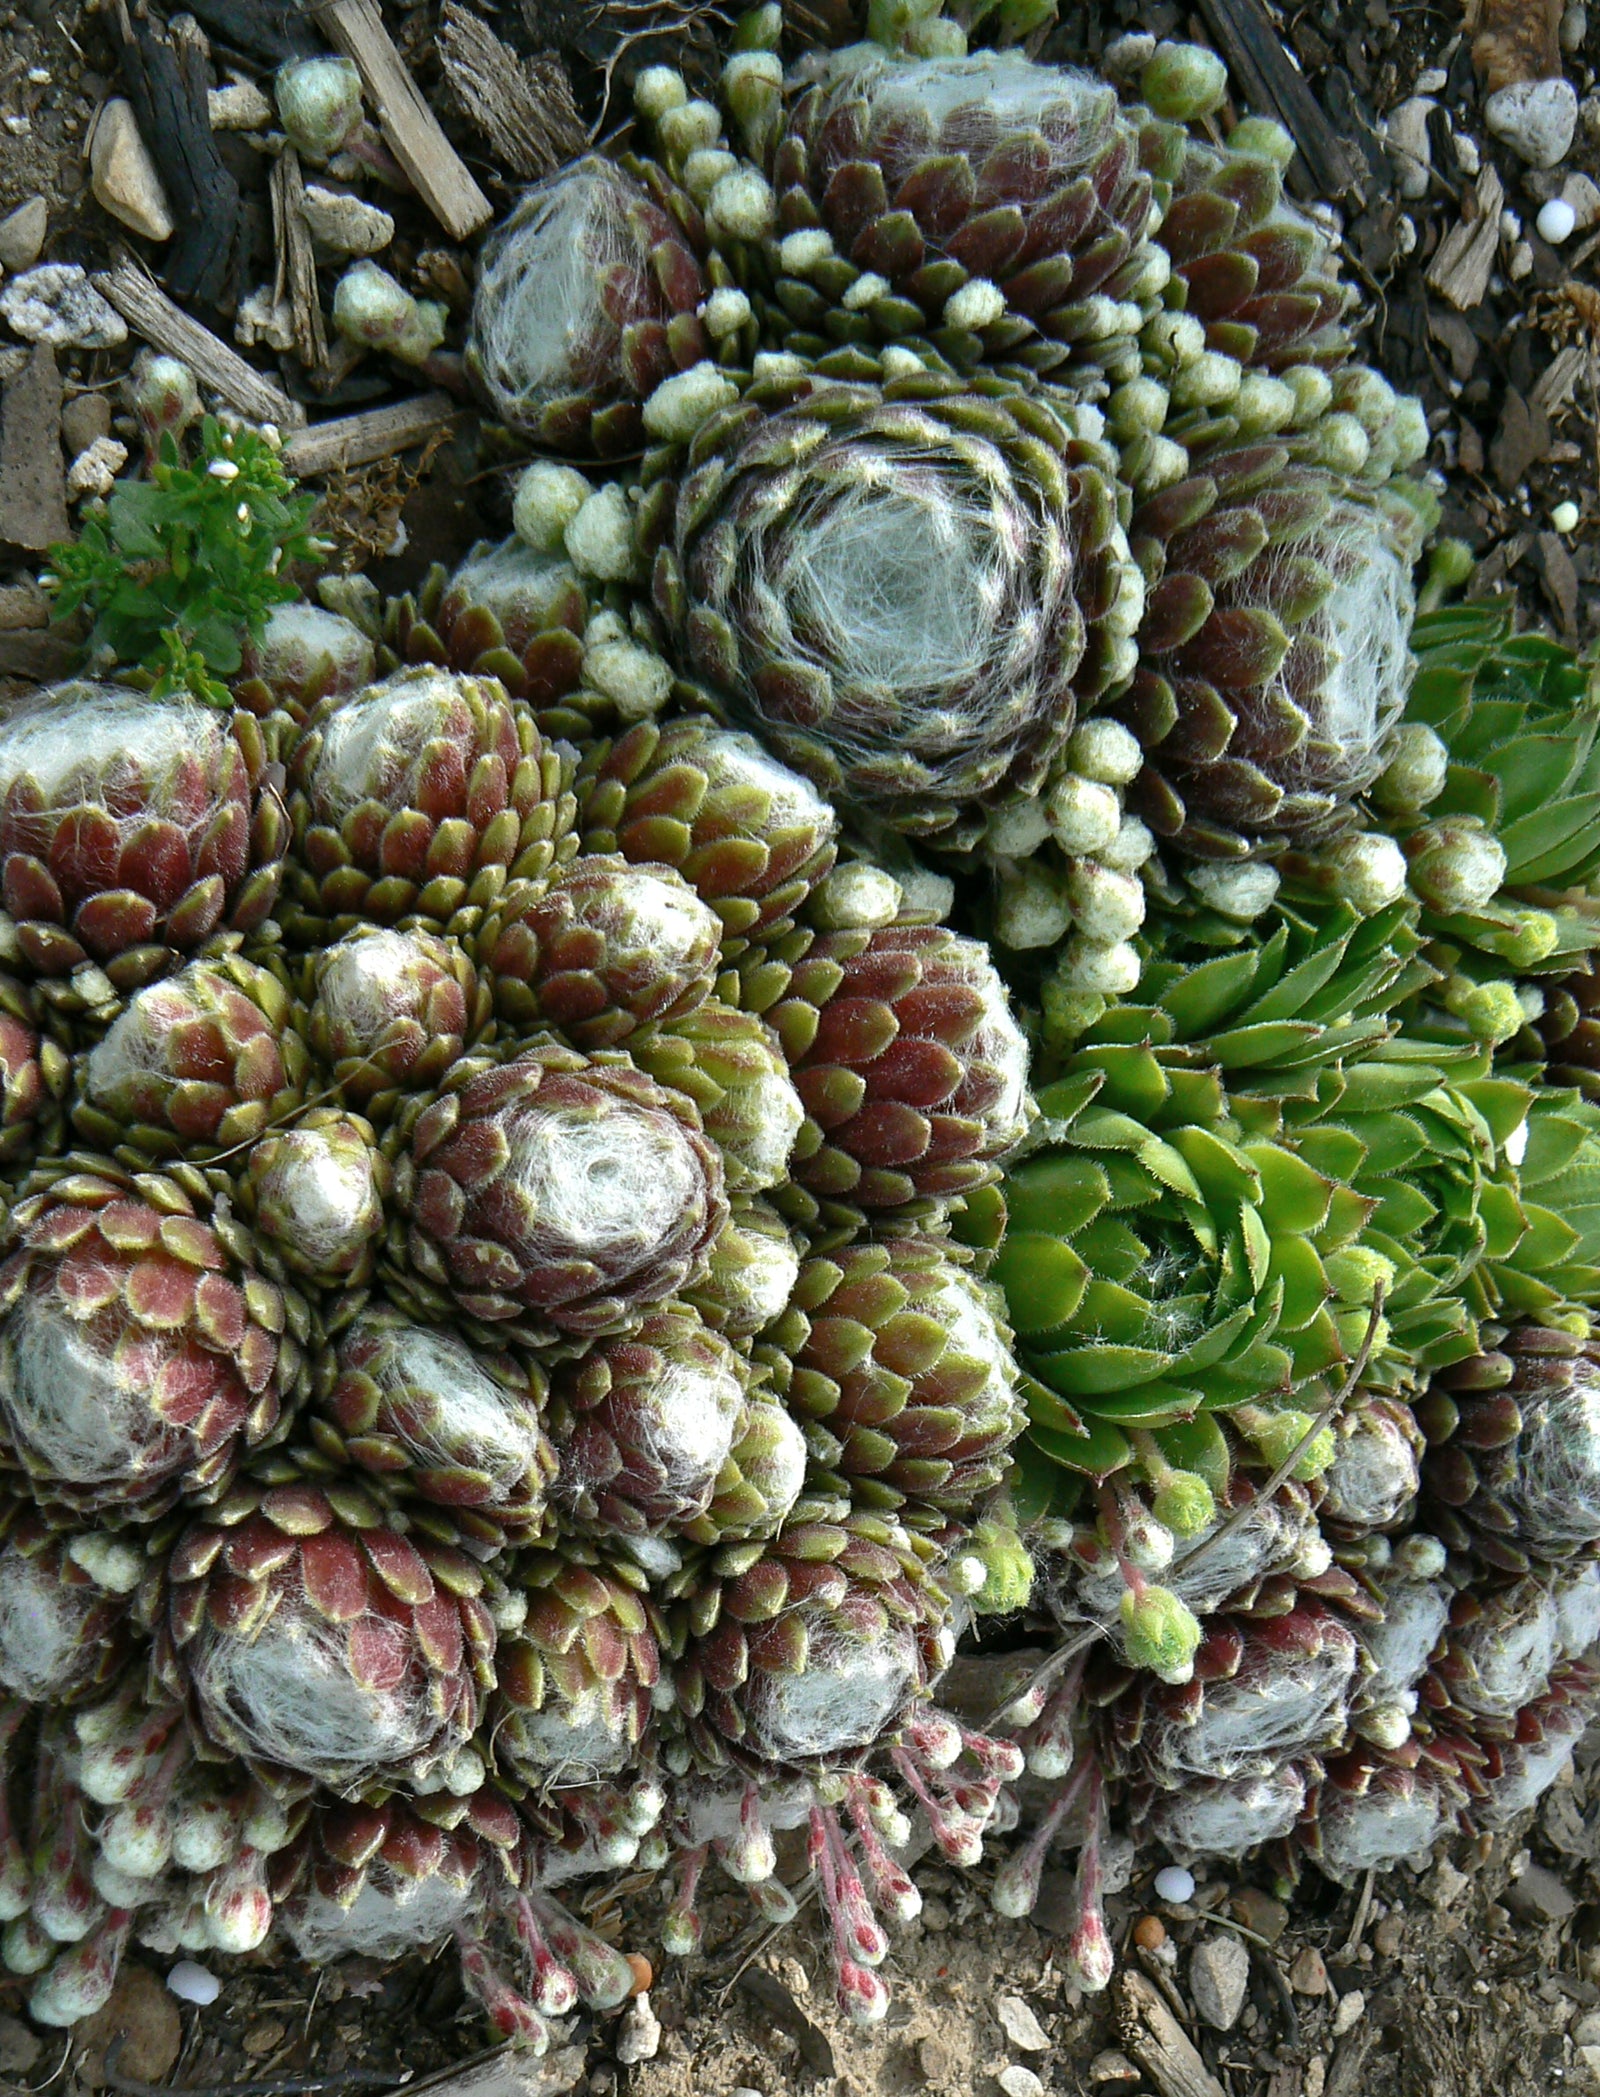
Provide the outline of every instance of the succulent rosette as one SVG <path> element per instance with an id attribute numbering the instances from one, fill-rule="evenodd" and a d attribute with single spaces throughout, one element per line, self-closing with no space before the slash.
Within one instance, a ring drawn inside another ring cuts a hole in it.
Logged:
<path id="1" fill-rule="evenodd" d="M 503 464 L 523 437 L 544 453 L 482 499 L 508 536 L 384 607 L 362 578 L 329 576 L 250 636 L 226 704 L 111 684 L 58 687 L 0 708 L 0 1954 L 44 2022 L 69 2023 L 108 1999 L 121 1953 L 390 1956 L 450 1939 L 494 2029 L 539 2048 L 576 2003 L 620 2004 L 628 1963 L 554 1896 L 591 1910 L 624 1871 L 667 1876 L 662 1943 L 694 1951 L 701 1879 L 717 1864 L 771 1924 L 796 1912 L 779 1836 L 819 1893 L 842 2005 L 863 2023 L 884 2015 L 885 1920 L 912 1918 L 911 1816 L 961 1870 L 999 1839 L 995 1907 L 1027 1913 L 1054 1850 L 1078 1848 L 1062 1971 L 1091 1991 L 1114 1969 L 1102 1909 L 1111 1833 L 1345 1881 L 1415 1855 L 1450 1827 L 1509 1827 L 1564 1767 L 1600 1682 L 1600 1111 L 1595 1107 L 1596 727 L 1590 667 L 1486 605 L 1414 615 L 1411 568 L 1430 517 L 1421 412 L 1361 361 L 1333 241 L 1285 197 L 1286 134 L 1230 112 L 1214 53 L 1119 44 L 1116 86 L 1028 58 L 1037 7 L 873 9 L 871 46 L 784 64 L 779 8 L 742 20 L 714 88 L 644 65 L 626 160 L 594 150 L 533 186 L 478 258 L 469 360 Z M 1461 579 L 1442 547 L 1428 601 Z"/>
<path id="2" fill-rule="evenodd" d="M 695 256 L 672 221 L 639 185 L 614 164 L 591 154 L 530 189 L 492 237 L 479 263 L 467 364 L 491 411 L 514 429 L 526 431 L 552 450 L 579 455 L 615 456 L 636 446 L 641 436 L 640 404 L 659 382 L 704 356 L 705 335 L 697 313 L 706 291 Z"/>
<path id="3" fill-rule="evenodd" d="M 796 381 L 765 408 L 754 393 L 707 418 L 689 444 L 654 569 L 654 598 L 690 674 L 719 706 L 827 792 L 915 834 L 971 846 L 982 834 L 988 810 L 1040 794 L 1062 769 L 1077 710 L 1127 678 L 1141 592 L 1116 504 L 1109 454 L 1076 432 L 1071 413 L 1017 390 L 907 377 L 878 389 Z"/>

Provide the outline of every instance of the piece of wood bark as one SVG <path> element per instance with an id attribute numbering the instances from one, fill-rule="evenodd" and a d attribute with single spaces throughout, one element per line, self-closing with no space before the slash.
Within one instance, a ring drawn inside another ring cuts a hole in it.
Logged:
<path id="1" fill-rule="evenodd" d="M 1507 86 L 1561 76 L 1563 69 L 1559 32 L 1563 0 L 1465 0 L 1463 14 L 1475 71 L 1489 94 Z"/>
<path id="2" fill-rule="evenodd" d="M 1234 79 L 1256 112 L 1276 118 L 1294 137 L 1304 172 L 1291 168 L 1291 177 L 1304 192 L 1327 198 L 1363 194 L 1364 163 L 1350 142 L 1342 138 L 1316 99 L 1259 0 L 1197 0 L 1200 13 Z"/>
<path id="3" fill-rule="evenodd" d="M 275 67 L 291 57 L 315 54 L 319 44 L 294 0 L 188 0 L 188 9 L 226 45 Z"/>
<path id="4" fill-rule="evenodd" d="M 314 17 L 332 45 L 355 63 L 388 145 L 425 202 L 453 238 L 465 241 L 493 218 L 492 207 L 449 142 L 385 28 L 375 0 L 328 0 L 314 10 Z"/>
<path id="5" fill-rule="evenodd" d="M 501 164 L 520 179 L 532 181 L 549 174 L 587 149 L 588 137 L 575 109 L 565 68 L 553 54 L 525 61 L 456 0 L 447 0 L 441 14 L 437 42 L 445 77 L 463 112 L 486 139 Z"/>
<path id="6" fill-rule="evenodd" d="M 25 552 L 39 552 L 68 536 L 69 528 L 60 429 L 63 389 L 53 348 L 41 343 L 34 348 L 21 372 L 5 384 L 0 401 L 0 544 Z"/>
<path id="7" fill-rule="evenodd" d="M 283 458 L 288 470 L 301 479 L 366 464 L 395 455 L 425 440 L 461 410 L 462 403 L 444 392 L 433 392 L 363 413 L 308 426 L 286 441 Z"/>
<path id="8" fill-rule="evenodd" d="M 214 306 L 235 289 L 243 248 L 243 204 L 238 185 L 220 157 L 209 122 L 209 49 L 196 22 L 180 20 L 169 32 L 118 0 L 108 16 L 119 47 L 119 62 L 140 133 L 158 173 L 177 226 L 163 263 L 166 280 L 177 298 Z"/>
<path id="9" fill-rule="evenodd" d="M 1224 2097 L 1223 2091 L 1155 1986 L 1143 1974 L 1125 1969 L 1117 1984 L 1119 2039 L 1122 2048 L 1154 2082 L 1163 2097 Z"/>
<path id="10" fill-rule="evenodd" d="M 304 425 L 304 409 L 215 335 L 176 306 L 150 278 L 126 260 L 111 271 L 95 275 L 93 284 L 138 334 L 157 349 L 187 364 L 201 386 L 210 388 L 248 419 L 289 429 Z"/>
<path id="11" fill-rule="evenodd" d="M 1467 312 L 1483 302 L 1496 260 L 1500 237 L 1499 219 L 1504 199 L 1503 184 L 1492 166 L 1484 166 L 1477 180 L 1474 195 L 1475 211 L 1471 219 L 1464 218 L 1444 237 L 1426 273 L 1427 285 L 1459 310 Z"/>
<path id="12" fill-rule="evenodd" d="M 298 154 L 294 147 L 286 144 L 272 168 L 271 198 L 278 269 L 274 290 L 274 301 L 288 299 L 296 355 L 309 371 L 320 369 L 326 361 L 327 343 L 317 281 L 313 240 L 303 212 L 304 185 Z"/>

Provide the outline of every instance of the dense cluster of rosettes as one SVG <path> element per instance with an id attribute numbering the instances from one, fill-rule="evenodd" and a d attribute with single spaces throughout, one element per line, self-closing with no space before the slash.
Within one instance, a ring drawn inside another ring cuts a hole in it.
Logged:
<path id="1" fill-rule="evenodd" d="M 1211 53 L 1125 38 L 1099 81 L 965 40 L 934 12 L 885 10 L 880 43 L 780 60 L 772 5 L 745 19 L 719 83 L 646 67 L 627 155 L 585 158 L 531 190 L 483 249 L 467 364 L 491 412 L 542 453 L 514 482 L 514 533 L 369 621 L 295 604 L 249 640 L 228 715 L 110 682 L 56 687 L 0 714 L 0 1686 L 0 1950 L 43 2019 L 67 2023 L 105 1998 L 122 1948 L 386 1953 L 451 1937 L 497 2029 L 541 2041 L 548 2018 L 628 1992 L 628 1963 L 556 1896 L 629 1867 L 666 1876 L 665 1947 L 691 1953 L 711 1859 L 773 1920 L 795 1910 L 774 1838 L 801 1829 L 848 2010 L 882 2015 L 885 1930 L 919 1903 L 901 1860 L 915 1813 L 952 1864 L 1016 1828 L 992 1896 L 1025 1914 L 1053 1847 L 1080 1850 L 1069 1972 L 1106 1984 L 1102 1841 L 1127 1818 L 1183 1858 L 1276 1848 L 1339 1879 L 1417 1855 L 1462 1817 L 1498 1826 L 1553 1781 L 1591 1704 L 1600 1584 L 1600 1053 L 1595 1046 L 1600 699 L 1588 670 L 1487 607 L 1416 614 L 1411 572 L 1431 519 L 1421 413 L 1357 360 L 1329 234 L 1284 198 L 1287 136 L 1255 118 L 1201 139 L 1225 86 Z"/>

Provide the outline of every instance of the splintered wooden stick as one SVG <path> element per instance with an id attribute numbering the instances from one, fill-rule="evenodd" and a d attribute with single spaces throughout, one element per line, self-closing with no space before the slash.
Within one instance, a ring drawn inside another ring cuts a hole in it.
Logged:
<path id="1" fill-rule="evenodd" d="M 1162 2097 L 1224 2097 L 1221 2087 L 1155 1987 L 1142 1975 L 1129 1969 L 1119 1977 L 1117 1996 L 1119 2035 L 1123 2049 L 1158 2087 Z"/>
<path id="2" fill-rule="evenodd" d="M 391 150 L 432 212 L 454 239 L 467 240 L 493 217 L 492 207 L 449 142 L 385 28 L 375 0 L 328 0 L 314 9 L 316 21 L 335 48 L 354 62 Z"/>
<path id="3" fill-rule="evenodd" d="M 377 409 L 307 427 L 288 440 L 282 454 L 287 469 L 301 479 L 369 463 L 397 454 L 430 436 L 460 410 L 462 404 L 447 393 L 434 392 Z"/>
<path id="4" fill-rule="evenodd" d="M 525 62 L 457 0 L 447 0 L 441 12 L 436 43 L 445 75 L 461 108 L 495 151 L 497 159 L 516 176 L 529 181 L 546 175 L 585 150 L 589 140 L 574 107 L 566 72 L 559 59 L 548 56 Z"/>
<path id="5" fill-rule="evenodd" d="M 126 260 L 111 271 L 94 276 L 93 284 L 151 346 L 188 364 L 200 386 L 210 388 L 250 421 L 274 424 L 287 431 L 305 423 L 304 409 L 215 335 L 176 306 L 150 278 Z"/>

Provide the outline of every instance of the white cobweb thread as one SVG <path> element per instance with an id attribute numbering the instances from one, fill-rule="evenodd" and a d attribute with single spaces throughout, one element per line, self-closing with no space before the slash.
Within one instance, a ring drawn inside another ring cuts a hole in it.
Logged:
<path id="1" fill-rule="evenodd" d="M 700 1164 L 680 1126 L 666 1114 L 642 1109 L 602 1095 L 581 1107 L 532 1105 L 516 1116 L 510 1131 L 506 1175 L 528 1202 L 541 1250 L 602 1262 L 610 1271 L 644 1264 L 679 1229 L 683 1216 L 704 1198 Z"/>
<path id="2" fill-rule="evenodd" d="M 876 1638 L 840 1634 L 822 1625 L 802 1606 L 802 1622 L 808 1618 L 808 1648 L 804 1667 L 797 1674 L 754 1671 L 741 1696 L 750 1739 L 759 1752 L 777 1761 L 804 1761 L 870 1745 L 890 1726 L 911 1693 L 917 1679 L 918 1655 L 915 1634 L 905 1625 L 888 1624 Z"/>
<path id="3" fill-rule="evenodd" d="M 1287 673 L 1296 660 L 1294 650 L 1267 686 L 1270 693 L 1305 714 L 1309 730 L 1297 748 L 1272 757 L 1271 770 L 1291 794 L 1332 793 L 1342 802 L 1371 785 L 1383 767 L 1389 731 L 1403 706 L 1411 674 L 1409 635 L 1416 604 L 1409 567 L 1390 542 L 1378 515 L 1344 505 L 1302 537 L 1285 541 L 1252 563 L 1236 592 L 1222 592 L 1223 600 L 1270 605 L 1293 592 L 1295 562 L 1307 557 L 1332 571 L 1335 585 L 1324 603 L 1297 631 L 1328 652 L 1329 666 L 1308 697 L 1295 697 Z"/>
<path id="4" fill-rule="evenodd" d="M 1416 1497 L 1421 1482 L 1416 1453 L 1398 1432 L 1388 1430 L 1380 1415 L 1376 1422 L 1358 1413 L 1351 1433 L 1340 1436 L 1333 1463 L 1323 1475 L 1324 1497 L 1321 1510 L 1326 1517 L 1368 1530 L 1381 1529 L 1398 1519 Z"/>
<path id="5" fill-rule="evenodd" d="M 376 1048 L 397 1018 L 419 1018 L 414 969 L 420 947 L 410 933 L 381 928 L 352 934 L 323 951 L 316 962 L 316 1001 L 336 1035 L 366 1051 Z"/>
<path id="6" fill-rule="evenodd" d="M 1347 1883 L 1369 1870 L 1379 1870 L 1424 1855 L 1450 1818 L 1445 1801 L 1433 1784 L 1419 1780 L 1414 1789 L 1405 1786 L 1385 1787 L 1380 1778 L 1365 1794 L 1347 1793 L 1328 1783 L 1322 1788 L 1318 1821 L 1320 1838 L 1319 1863 L 1329 1877 Z"/>
<path id="7" fill-rule="evenodd" d="M 412 1763 L 433 1745 L 440 1726 L 425 1690 L 413 1635 L 398 1625 L 392 1626 L 399 1678 L 392 1687 L 369 1687 L 356 1679 L 349 1656 L 349 1625 L 334 1625 L 287 1594 L 265 1624 L 250 1641 L 202 1627 L 187 1655 L 190 1675 L 203 1706 L 220 1722 L 214 1729 L 266 1763 L 318 1776 L 335 1788 L 356 1786 L 378 1771 Z"/>
<path id="8" fill-rule="evenodd" d="M 1451 1591 L 1439 1581 L 1392 1581 L 1383 1588 L 1384 1618 L 1363 1629 L 1362 1638 L 1375 1669 L 1361 1686 L 1372 1703 L 1385 1703 L 1414 1688 L 1424 1673 L 1450 1615 Z"/>
<path id="9" fill-rule="evenodd" d="M 1500 1495 L 1523 1537 L 1536 1543 L 1580 1545 L 1600 1540 L 1600 1374 L 1581 1358 L 1572 1365 L 1571 1383 L 1564 1389 L 1535 1397 L 1522 1404 L 1515 1473 Z"/>
<path id="10" fill-rule="evenodd" d="M 1306 1783 L 1303 1771 L 1291 1761 L 1267 1773 L 1214 1784 L 1190 1783 L 1180 1790 L 1157 1797 L 1150 1806 L 1149 1831 L 1177 1855 L 1235 1858 L 1261 1843 L 1287 1835 L 1297 1823 L 1305 1803 Z"/>
<path id="11" fill-rule="evenodd" d="M 452 578 L 449 595 L 492 612 L 503 624 L 513 620 L 519 625 L 543 626 L 578 579 L 573 566 L 562 557 L 537 550 L 515 535 L 471 554 Z"/>
<path id="12" fill-rule="evenodd" d="M 9 1546 L 0 1555 L 0 1685 L 31 1702 L 43 1704 L 59 1696 L 92 1673 L 98 1654 L 83 1643 L 86 1621 L 101 1599 L 90 1584 L 69 1584 L 48 1561 L 42 1563 Z"/>
<path id="13" fill-rule="evenodd" d="M 1089 74 L 1036 65 L 1020 52 L 983 51 L 911 64 L 860 43 L 828 56 L 821 74 L 833 106 L 859 94 L 865 98 L 875 150 L 867 155 L 883 165 L 890 196 L 928 149 L 926 128 L 935 131 L 938 151 L 970 154 L 980 167 L 1000 140 L 1021 132 L 1040 134 L 1048 148 L 1051 187 L 1098 162 L 1109 144 L 1116 115 L 1116 95 L 1104 82 Z M 820 157 L 821 173 L 831 172 L 834 161 Z"/>
<path id="14" fill-rule="evenodd" d="M 131 827 L 142 821 L 153 790 L 180 765 L 195 766 L 208 778 L 216 778 L 225 765 L 229 736 L 224 715 L 184 698 L 158 701 L 120 687 L 73 682 L 6 706 L 0 743 L 0 804 L 25 778 L 36 782 L 46 805 L 61 811 L 111 808 Z M 167 806 L 157 791 L 156 806 L 163 819 L 177 823 L 194 851 L 216 811 L 209 796 L 202 807 Z M 8 846 L 30 849 L 38 845 L 25 815 L 6 838 Z"/>
<path id="15" fill-rule="evenodd" d="M 357 1954 L 378 1958 L 391 1958 L 423 1949 L 444 1939 L 476 1913 L 478 1904 L 475 1888 L 459 1886 L 439 1876 L 410 1880 L 385 1872 L 387 1883 L 379 1886 L 377 1869 L 369 1873 L 353 1903 L 345 1907 L 315 1889 L 283 1910 L 285 1927 L 300 1957 L 319 1966 L 334 1958 Z"/>
<path id="16" fill-rule="evenodd" d="M 453 672 L 425 667 L 402 670 L 342 703 L 328 715 L 307 788 L 316 820 L 338 823 L 364 802 L 375 800 L 392 809 L 418 805 L 424 761 L 440 741 L 460 737 L 466 722 L 459 695 L 460 681 Z"/>
<path id="17" fill-rule="evenodd" d="M 621 171 L 592 156 L 570 167 L 543 188 L 490 245 L 480 264 L 473 317 L 473 344 L 481 377 L 497 405 L 517 422 L 533 422 L 547 405 L 582 392 L 601 389 L 615 359 L 621 333 L 601 300 L 605 285 L 622 275 L 633 294 L 623 303 L 640 311 L 661 309 L 662 303 L 649 277 L 648 260 L 629 223 L 630 208 L 641 193 Z"/>
<path id="18" fill-rule="evenodd" d="M 1342 1733 L 1345 1701 L 1359 1657 L 1355 1639 L 1341 1624 L 1324 1623 L 1320 1649 L 1296 1654 L 1249 1647 L 1235 1677 L 1207 1683 L 1199 1716 L 1191 1726 L 1154 1718 L 1149 1731 L 1151 1759 L 1169 1772 L 1221 1779 L 1269 1773 L 1284 1757 L 1322 1745 L 1330 1734 Z"/>
<path id="19" fill-rule="evenodd" d="M 807 665 L 828 679 L 833 703 L 814 731 L 845 763 L 909 763 L 908 783 L 928 788 L 952 779 L 989 786 L 1002 778 L 1018 744 L 1052 707 L 1071 703 L 1064 686 L 1082 655 L 1084 633 L 1070 606 L 1074 553 L 1068 518 L 1024 497 L 994 446 L 952 434 L 925 411 L 899 402 L 874 411 L 869 421 L 826 440 L 745 512 L 729 609 L 753 676 L 769 663 Z M 786 713 L 758 698 L 752 702 L 782 737 Z"/>
<path id="20" fill-rule="evenodd" d="M 269 1165 L 256 1184 L 259 1200 L 273 1205 L 286 1221 L 273 1225 L 278 1236 L 288 1239 L 300 1263 L 324 1272 L 354 1259 L 364 1244 L 381 1228 L 383 1215 L 374 1180 L 372 1155 L 363 1148 L 331 1142 L 320 1129 L 290 1129 L 273 1134 Z"/>
<path id="21" fill-rule="evenodd" d="M 1480 1717 L 1510 1719 L 1544 1689 L 1558 1656 L 1559 1610 L 1553 1595 L 1534 1582 L 1484 1598 L 1479 1617 L 1455 1631 L 1450 1650 L 1464 1665 L 1451 1678 L 1452 1699 L 1462 1708 Z"/>
<path id="22" fill-rule="evenodd" d="M 1600 1641 L 1600 1566 L 1589 1564 L 1572 1578 L 1558 1582 L 1553 1590 L 1557 1609 L 1557 1634 L 1560 1651 L 1564 1657 L 1575 1658 L 1588 1654 Z"/>
<path id="23" fill-rule="evenodd" d="M 139 1374 L 119 1368 L 115 1349 L 122 1330 L 114 1309 L 81 1322 L 55 1302 L 26 1294 L 8 1315 L 0 1332 L 0 1407 L 13 1442 L 29 1467 L 77 1487 L 92 1488 L 128 1481 L 155 1482 L 181 1468 L 191 1451 L 188 1435 L 163 1423 L 149 1401 L 149 1358 Z"/>
<path id="24" fill-rule="evenodd" d="M 608 1693 L 598 1686 L 584 1690 L 570 1700 L 549 1700 L 538 1710 L 519 1710 L 501 1737 L 503 1746 L 515 1764 L 556 1786 L 588 1783 L 619 1773 L 635 1754 L 626 1724 L 608 1710 Z"/>
<path id="25" fill-rule="evenodd" d="M 541 1440 L 537 1415 L 532 1406 L 490 1375 L 467 1344 L 448 1330 L 408 1325 L 400 1329 L 377 1329 L 375 1350 L 361 1364 L 362 1373 L 372 1378 L 388 1402 L 384 1418 L 384 1430 L 398 1437 L 420 1468 L 457 1466 L 467 1460 L 491 1481 L 491 1505 L 508 1501 L 538 1462 Z M 360 1340 L 363 1331 L 358 1324 L 350 1337 Z"/>

